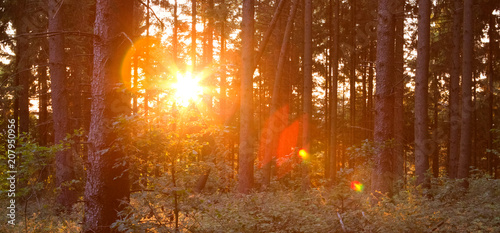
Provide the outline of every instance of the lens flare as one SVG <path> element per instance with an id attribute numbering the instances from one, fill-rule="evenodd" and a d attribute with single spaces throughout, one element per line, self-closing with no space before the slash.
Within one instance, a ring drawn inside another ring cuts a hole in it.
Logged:
<path id="1" fill-rule="evenodd" d="M 358 181 L 352 181 L 351 184 L 351 189 L 357 192 L 362 192 L 364 188 L 364 185 Z"/>
<path id="2" fill-rule="evenodd" d="M 177 82 L 172 85 L 175 90 L 175 99 L 177 103 L 185 107 L 189 104 L 190 101 L 195 101 L 195 102 L 199 99 L 203 92 L 202 88 L 199 84 L 199 78 L 195 77 L 193 74 L 189 73 L 182 74 L 178 72 L 177 77 Z"/>
<path id="3" fill-rule="evenodd" d="M 300 156 L 304 159 L 306 159 L 308 155 L 307 151 L 303 149 L 302 148 L 299 152 L 299 156 Z"/>

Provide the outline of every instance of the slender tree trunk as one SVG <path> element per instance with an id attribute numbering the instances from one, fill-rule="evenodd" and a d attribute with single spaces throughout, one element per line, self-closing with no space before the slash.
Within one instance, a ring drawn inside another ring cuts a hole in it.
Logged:
<path id="1" fill-rule="evenodd" d="M 39 138 L 39 146 L 47 146 L 48 144 L 48 104 L 48 90 L 47 81 L 48 77 L 47 76 L 47 67 L 39 64 L 37 73 L 39 78 L 38 80 L 39 90 L 39 118 L 38 122 Z M 46 63 L 47 61 L 45 55 L 38 54 L 44 58 L 40 58 L 40 64 Z"/>
<path id="2" fill-rule="evenodd" d="M 433 137 L 432 150 L 432 174 L 436 179 L 439 175 L 439 153 L 440 149 L 439 146 L 439 141 L 440 139 L 438 134 L 439 126 L 439 100 L 440 94 L 438 86 L 438 77 L 436 77 L 436 80 L 433 80 L 432 85 L 433 95 L 434 93 L 433 100 L 433 128 L 432 133 L 433 131 L 432 139 Z"/>
<path id="3" fill-rule="evenodd" d="M 49 63 L 51 79 L 51 90 L 53 115 L 54 135 L 55 143 L 59 143 L 65 138 L 68 133 L 71 133 L 70 129 L 69 94 L 66 77 L 66 69 L 64 51 L 64 39 L 63 35 L 56 35 L 49 38 Z M 57 197 L 57 202 L 68 211 L 77 200 L 76 192 L 65 184 L 71 182 L 75 177 L 73 165 L 73 159 L 71 150 L 65 150 L 56 152 L 56 184 L 61 190 Z M 64 13 L 60 10 L 64 1 L 53 0 L 49 0 L 49 32 L 58 32 L 63 30 L 62 26 Z"/>
<path id="4" fill-rule="evenodd" d="M 377 146 L 379 147 L 375 155 L 375 165 L 372 178 L 372 191 L 391 194 L 393 178 L 392 171 L 392 149 L 386 145 L 393 137 L 394 118 L 394 97 L 392 91 L 394 81 L 392 77 L 394 71 L 393 63 L 394 59 L 395 39 L 395 24 L 394 7 L 396 4 L 396 0 L 379 0 L 378 5 L 377 49 L 377 72 L 376 83 L 375 106 L 375 124 L 374 139 Z"/>
<path id="5" fill-rule="evenodd" d="M 282 11 L 283 7 L 287 1 L 285 0 L 280 0 L 277 6 L 273 15 L 273 17 L 265 33 L 262 41 L 258 51 L 257 51 L 254 63 L 254 67 L 253 70 L 255 70 L 259 64 L 257 63 L 259 63 L 267 45 L 278 20 L 280 19 L 280 15 Z"/>
<path id="6" fill-rule="evenodd" d="M 403 178 L 404 172 L 404 162 L 403 158 L 404 150 L 404 104 L 404 88 L 406 84 L 404 74 L 404 45 L 405 41 L 404 36 L 404 10 L 405 0 L 398 0 L 398 5 L 396 19 L 396 33 L 395 38 L 396 42 L 395 55 L 395 83 L 394 94 L 395 98 L 394 107 L 394 137 L 395 141 L 394 146 L 394 165 L 393 169 L 396 180 Z"/>
<path id="7" fill-rule="evenodd" d="M 124 155 L 116 145 L 117 134 L 108 126 L 121 115 L 127 115 L 130 111 L 129 107 L 130 100 L 126 94 L 117 89 L 121 84 L 120 74 L 121 62 L 130 46 L 125 34 L 129 37 L 132 33 L 132 24 L 130 16 L 133 12 L 133 0 L 98 0 L 94 32 L 98 39 L 94 39 L 94 73 L 92 83 L 92 116 L 89 137 L 90 146 L 89 150 L 85 194 L 85 211 L 83 233 L 99 233 L 116 232 L 110 229 L 110 225 L 118 219 L 118 212 L 122 210 L 124 206 L 121 202 L 129 200 L 129 182 L 128 165 L 116 165 L 122 160 Z"/>
<path id="8" fill-rule="evenodd" d="M 19 37 L 16 42 L 16 78 L 21 89 L 19 90 L 16 98 L 17 102 L 17 108 L 19 120 L 16 117 L 16 122 L 19 126 L 17 133 L 29 133 L 29 99 L 30 73 L 30 64 L 28 52 L 29 46 L 28 38 L 24 37 Z M 17 35 L 25 34 L 29 32 L 29 25 L 27 23 L 29 20 L 28 2 L 25 0 L 20 0 L 17 4 L 18 9 L 14 23 Z"/>
<path id="9" fill-rule="evenodd" d="M 177 65 L 178 58 L 178 1 L 176 0 L 174 2 L 174 19 L 173 38 L 173 44 L 174 62 Z"/>
<path id="10" fill-rule="evenodd" d="M 488 35 L 489 39 L 488 48 L 488 82 L 487 95 L 489 107 L 488 108 L 488 126 L 489 130 L 488 139 L 488 148 L 493 148 L 493 141 L 494 139 L 492 130 L 494 127 L 494 123 L 493 119 L 494 115 L 494 80 L 495 74 L 493 65 L 495 60 L 494 54 L 495 34 L 496 33 L 495 18 L 492 11 L 489 16 L 489 28 Z M 493 176 L 496 168 L 495 163 L 495 158 L 493 153 L 489 152 L 487 154 L 488 171 L 493 178 Z"/>
<path id="11" fill-rule="evenodd" d="M 299 0 L 293 0 L 293 4 L 290 11 L 281 47 L 276 73 L 271 100 L 268 129 L 264 129 L 268 132 L 264 140 L 266 140 L 264 160 L 263 169 L 263 185 L 268 187 L 270 183 L 271 173 L 272 156 L 276 153 L 276 141 L 282 129 L 286 127 L 288 116 L 282 116 L 278 111 L 280 103 L 280 92 L 284 92 L 284 90 L 279 90 L 285 80 L 282 79 L 288 45 L 293 27 L 293 23 Z"/>
<path id="12" fill-rule="evenodd" d="M 428 89 L 429 61 L 430 43 L 430 22 L 431 0 L 420 0 L 418 3 L 418 31 L 417 54 L 417 64 L 415 82 L 416 82 L 415 93 L 415 170 L 417 178 L 417 184 L 427 186 L 429 185 L 425 175 L 429 166 L 428 156 L 430 152 L 428 145 L 428 105 L 427 107 Z"/>
<path id="13" fill-rule="evenodd" d="M 312 0 L 305 0 L 304 12 L 304 77 L 303 110 L 304 119 L 302 127 L 302 147 L 307 153 L 307 157 L 304 159 L 310 159 L 311 154 L 311 129 L 312 107 L 312 87 L 313 83 L 312 78 L 312 49 L 313 51 L 312 42 Z M 310 180 L 308 168 L 307 163 L 303 163 L 303 176 L 302 189 L 310 189 Z"/>
<path id="14" fill-rule="evenodd" d="M 356 71 L 357 61 L 356 26 L 357 28 L 356 17 L 357 12 L 356 5 L 356 0 L 351 0 L 351 13 L 350 11 L 351 19 L 351 24 L 350 28 L 351 32 L 351 41 L 352 45 L 350 45 L 351 49 L 350 56 L 350 76 L 349 80 L 350 84 L 349 91 L 350 89 L 350 95 L 349 99 L 350 103 L 350 128 L 349 126 L 350 142 L 351 146 L 355 145 L 357 140 L 356 133 L 357 129 L 356 128 L 356 83 L 357 78 Z M 355 158 L 349 158 L 348 164 L 350 168 L 355 169 Z"/>
<path id="15" fill-rule="evenodd" d="M 331 185 L 336 181 L 337 162 L 337 106 L 338 84 L 338 79 L 339 73 L 338 69 L 339 55 L 339 8 L 340 0 L 333 0 L 335 3 L 330 2 L 330 4 L 334 4 L 333 9 L 334 18 L 333 21 L 333 28 L 330 29 L 330 36 L 333 41 L 331 48 L 330 46 L 331 66 L 332 74 L 330 97 L 330 133 L 329 148 L 330 154 L 328 163 L 330 168 L 330 175 L 328 178 Z"/>
<path id="16" fill-rule="evenodd" d="M 197 0 L 193 0 L 191 1 L 192 5 L 192 12 L 191 17 L 192 15 L 191 32 L 191 55 L 192 71 L 195 72 L 196 72 L 196 57 L 197 51 L 196 53 L 197 44 L 196 40 L 197 38 L 196 33 L 197 35 L 196 27 L 197 21 L 196 16 L 197 18 Z"/>
<path id="17" fill-rule="evenodd" d="M 472 69 L 473 51 L 473 14 L 472 10 L 473 4 L 473 0 L 464 0 L 463 11 L 463 52 L 462 75 L 462 116 L 461 129 L 460 152 L 458 169 L 457 178 L 466 178 L 469 174 L 472 140 L 472 118 L 474 107 L 472 100 L 472 87 L 473 73 Z"/>
<path id="18" fill-rule="evenodd" d="M 251 130 L 253 115 L 252 107 L 253 89 L 253 48 L 254 26 L 254 0 L 243 0 L 242 36 L 242 69 L 240 99 L 240 134 L 239 157 L 239 175 L 238 192 L 248 194 L 253 186 L 254 161 L 253 154 L 253 142 Z"/>
<path id="19" fill-rule="evenodd" d="M 452 64 L 450 78 L 450 93 L 449 97 L 450 107 L 450 128 L 448 168 L 448 174 L 450 178 L 456 178 L 458 170 L 458 163 L 460 151 L 460 121 L 461 123 L 460 114 L 460 48 L 461 28 L 462 12 L 461 14 L 462 6 L 460 0 L 455 0 L 454 3 L 452 31 L 453 35 L 452 41 L 453 45 L 451 55 Z"/>

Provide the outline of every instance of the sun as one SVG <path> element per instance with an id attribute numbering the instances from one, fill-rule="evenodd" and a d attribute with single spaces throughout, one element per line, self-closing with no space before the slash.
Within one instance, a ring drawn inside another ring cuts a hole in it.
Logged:
<path id="1" fill-rule="evenodd" d="M 184 107 L 188 106 L 191 101 L 197 102 L 202 94 L 204 89 L 199 85 L 200 79 L 189 72 L 185 73 L 180 73 L 180 72 L 176 74 L 177 82 L 171 85 L 175 91 L 174 99 L 178 105 L 184 106 Z"/>

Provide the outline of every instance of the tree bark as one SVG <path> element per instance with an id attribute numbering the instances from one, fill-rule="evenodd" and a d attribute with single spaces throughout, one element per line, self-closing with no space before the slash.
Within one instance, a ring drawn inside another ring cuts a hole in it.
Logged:
<path id="1" fill-rule="evenodd" d="M 128 202 L 129 196 L 129 181 L 127 169 L 128 165 L 121 164 L 125 156 L 120 150 L 119 146 L 115 144 L 118 137 L 110 125 L 120 116 L 128 114 L 130 110 L 128 95 L 122 92 L 119 87 L 122 86 L 120 74 L 121 63 L 130 45 L 127 38 L 132 34 L 132 24 L 130 16 L 133 12 L 133 0 L 98 0 L 96 6 L 96 15 L 94 32 L 96 36 L 94 43 L 94 71 L 92 83 L 92 114 L 89 138 L 90 143 L 85 192 L 85 211 L 83 233 L 98 233 L 117 232 L 109 226 L 118 219 L 117 213 L 122 210 L 124 206 L 123 202 Z"/>
<path id="2" fill-rule="evenodd" d="M 16 97 L 17 103 L 16 109 L 18 114 L 19 120 L 16 119 L 16 123 L 20 126 L 17 131 L 19 135 L 23 133 L 29 133 L 29 99 L 30 73 L 30 65 L 28 49 L 29 49 L 29 39 L 23 36 L 17 39 L 16 44 L 16 74 L 17 84 L 21 88 L 18 92 Z M 28 26 L 29 19 L 28 4 L 26 0 L 20 0 L 17 4 L 18 9 L 13 23 L 17 35 L 22 35 L 29 32 L 29 24 Z"/>
<path id="3" fill-rule="evenodd" d="M 375 155 L 375 164 L 372 179 L 372 191 L 392 194 L 392 184 L 393 180 L 392 173 L 392 148 L 387 146 L 389 141 L 393 138 L 394 116 L 394 97 L 392 92 L 393 82 L 393 68 L 395 41 L 395 24 L 394 7 L 397 0 L 379 0 L 378 5 L 377 49 L 377 61 L 376 65 L 377 69 L 375 103 L 375 113 L 374 140 L 378 148 Z"/>
<path id="4" fill-rule="evenodd" d="M 429 167 L 428 155 L 430 153 L 428 144 L 431 142 L 428 139 L 428 105 L 427 107 L 428 89 L 429 61 L 430 43 L 430 22 L 431 0 L 420 0 L 418 3 L 418 31 L 417 54 L 417 64 L 415 82 L 416 82 L 415 93 L 415 170 L 417 178 L 417 185 L 423 184 L 425 186 L 429 185 L 428 180 L 425 175 Z"/>
<path id="5" fill-rule="evenodd" d="M 280 92 L 284 91 L 279 89 L 282 85 L 284 80 L 282 80 L 284 66 L 285 64 L 287 50 L 293 26 L 295 15 L 299 0 L 293 0 L 293 2 L 287 22 L 279 57 L 276 72 L 271 100 L 269 119 L 269 128 L 265 129 L 268 133 L 264 140 L 266 140 L 264 160 L 266 164 L 263 164 L 263 186 L 269 186 L 271 177 L 271 172 L 272 158 L 276 151 L 276 144 L 277 138 L 282 130 L 286 127 L 288 116 L 284 117 L 279 114 L 276 114 L 279 108 L 280 102 Z M 284 119 L 287 121 L 282 121 Z"/>
<path id="6" fill-rule="evenodd" d="M 463 13 L 463 52 L 462 75 L 462 116 L 461 127 L 460 150 L 459 162 L 457 178 L 467 178 L 469 174 L 472 140 L 472 126 L 474 106 L 472 100 L 472 86 L 473 72 L 472 68 L 473 52 L 473 14 L 472 10 L 473 4 L 473 0 L 464 0 Z"/>
<path id="7" fill-rule="evenodd" d="M 239 156 L 239 170 L 238 191 L 245 194 L 249 193 L 253 185 L 254 162 L 253 145 L 251 130 L 253 115 L 252 107 L 253 89 L 253 57 L 254 17 L 254 0 L 243 0 L 242 34 L 242 69 L 240 99 L 240 133 Z"/>
<path id="8" fill-rule="evenodd" d="M 450 113 L 449 117 L 450 125 L 448 169 L 448 174 L 450 178 L 456 178 L 458 170 L 458 163 L 460 151 L 460 121 L 461 123 L 460 114 L 460 49 L 461 27 L 462 13 L 461 15 L 462 6 L 459 0 L 455 0 L 454 3 L 452 31 L 452 41 L 453 45 L 451 53 L 451 58 L 452 64 L 450 76 L 450 90 L 449 95 Z"/>
<path id="9" fill-rule="evenodd" d="M 312 87 L 313 83 L 312 78 L 312 49 L 313 51 L 312 42 L 312 0 L 305 0 L 304 12 L 304 77 L 303 110 L 304 120 L 302 126 L 302 147 L 307 153 L 306 160 L 309 160 L 312 153 L 310 149 L 311 149 L 311 129 L 312 107 Z M 302 189 L 310 189 L 310 180 L 308 168 L 307 163 L 303 163 L 303 176 Z"/>
<path id="10" fill-rule="evenodd" d="M 330 171 L 328 179 L 331 185 L 336 181 L 337 162 L 336 158 L 337 146 L 337 99 L 338 79 L 339 73 L 338 69 L 339 55 L 339 8 L 340 0 L 335 0 L 333 12 L 335 16 L 333 20 L 333 27 L 330 32 L 330 36 L 333 41 L 330 50 L 331 61 L 332 71 L 332 75 L 330 95 L 330 133 L 329 148 L 330 154 L 328 164 L 329 162 Z"/>
<path id="11" fill-rule="evenodd" d="M 197 48 L 196 35 L 197 33 L 196 28 L 197 18 L 196 20 L 197 10 L 197 0 L 193 0 L 191 1 L 192 5 L 192 15 L 191 32 L 191 57 L 192 69 L 193 73 L 196 72 L 196 53 L 197 55 L 196 48 Z"/>
<path id="12" fill-rule="evenodd" d="M 60 143 L 71 131 L 69 104 L 69 91 L 67 86 L 65 58 L 64 53 L 64 39 L 63 35 L 56 35 L 49 38 L 49 63 L 51 79 L 51 87 L 52 107 L 53 111 L 52 115 L 54 128 L 54 143 Z M 73 156 L 71 150 L 65 150 L 56 152 L 56 184 L 61 190 L 57 197 L 57 201 L 67 211 L 71 210 L 72 205 L 76 202 L 77 198 L 76 192 L 66 185 L 75 178 L 73 163 Z M 63 30 L 63 13 L 61 10 L 63 2 L 58 0 L 49 0 L 49 32 L 57 32 Z"/>
<path id="13" fill-rule="evenodd" d="M 404 45 L 405 41 L 404 36 L 404 8 L 405 0 L 399 0 L 396 16 L 396 33 L 395 38 L 396 42 L 395 53 L 395 82 L 394 95 L 395 99 L 394 106 L 394 155 L 393 153 L 394 159 L 393 169 L 396 180 L 403 178 L 404 172 L 404 162 L 403 158 L 404 150 L 404 109 L 404 88 L 406 84 L 404 73 Z"/>

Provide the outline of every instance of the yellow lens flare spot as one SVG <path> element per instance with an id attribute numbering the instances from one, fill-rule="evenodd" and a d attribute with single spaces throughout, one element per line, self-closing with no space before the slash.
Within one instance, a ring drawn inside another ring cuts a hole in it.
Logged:
<path id="1" fill-rule="evenodd" d="M 303 158 L 304 159 L 306 159 L 308 156 L 308 154 L 306 150 L 302 149 L 299 151 L 299 156 Z"/>
<path id="2" fill-rule="evenodd" d="M 177 75 L 177 82 L 171 85 L 175 91 L 174 101 L 178 104 L 185 107 L 189 105 L 190 101 L 194 101 L 194 102 L 198 101 L 203 91 L 202 87 L 199 85 L 200 79 L 189 72 L 187 73 L 182 73 L 178 72 Z"/>
<path id="3" fill-rule="evenodd" d="M 351 189 L 357 192 L 362 192 L 364 188 L 364 185 L 358 181 L 352 181 L 351 184 Z"/>

